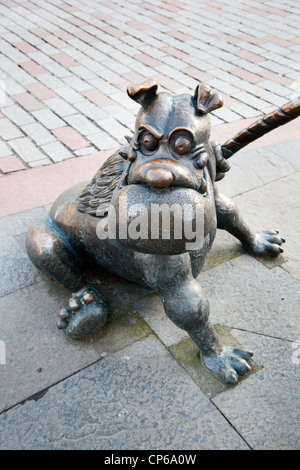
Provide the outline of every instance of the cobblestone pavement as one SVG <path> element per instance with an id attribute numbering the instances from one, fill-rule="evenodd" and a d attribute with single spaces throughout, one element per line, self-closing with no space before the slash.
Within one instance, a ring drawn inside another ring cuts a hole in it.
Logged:
<path id="1" fill-rule="evenodd" d="M 47 165 L 117 147 L 134 124 L 134 116 L 138 106 L 126 96 L 126 88 L 129 82 L 139 83 L 150 78 L 156 80 L 161 88 L 177 93 L 193 90 L 199 81 L 204 81 L 223 94 L 226 106 L 212 113 L 212 123 L 216 126 L 246 118 L 252 118 L 275 109 L 299 94 L 300 60 L 300 3 L 295 0 L 267 1 L 253 0 L 151 0 L 147 2 L 142 0 L 69 0 L 65 2 L 58 0 L 0 0 L 0 7 L 0 89 L 1 112 L 0 119 L 0 168 L 1 174 Z"/>

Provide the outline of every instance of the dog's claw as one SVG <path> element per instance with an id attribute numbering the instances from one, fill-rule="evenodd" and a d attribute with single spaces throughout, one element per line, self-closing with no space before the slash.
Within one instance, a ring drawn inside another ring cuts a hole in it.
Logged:
<path id="1" fill-rule="evenodd" d="M 255 255 L 264 256 L 264 255 L 271 256 L 278 256 L 279 254 L 285 252 L 281 246 L 286 240 L 277 235 L 280 233 L 276 230 L 271 231 L 262 231 L 256 234 L 252 241 L 249 243 L 244 244 L 245 248 L 249 251 Z"/>

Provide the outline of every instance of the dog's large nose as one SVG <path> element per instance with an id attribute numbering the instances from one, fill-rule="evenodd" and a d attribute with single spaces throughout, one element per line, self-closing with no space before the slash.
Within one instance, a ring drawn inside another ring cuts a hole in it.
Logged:
<path id="1" fill-rule="evenodd" d="M 166 169 L 160 168 L 154 168 L 149 170 L 148 170 L 146 174 L 146 179 L 147 185 L 155 189 L 164 189 L 172 185 L 173 181 L 173 176 L 172 172 Z"/>

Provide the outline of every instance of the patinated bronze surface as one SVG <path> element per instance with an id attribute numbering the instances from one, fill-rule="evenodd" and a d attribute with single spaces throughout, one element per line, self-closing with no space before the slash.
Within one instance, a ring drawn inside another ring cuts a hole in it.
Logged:
<path id="1" fill-rule="evenodd" d="M 250 369 L 248 362 L 253 353 L 222 346 L 209 319 L 209 306 L 208 301 L 196 277 L 200 272 L 214 239 L 217 228 L 226 230 L 238 238 L 249 252 L 254 254 L 275 256 L 283 251 L 281 246 L 284 241 L 276 231 L 262 231 L 255 235 L 243 221 L 233 201 L 218 192 L 215 182 L 223 177 L 230 167 L 227 160 L 239 147 L 229 143 L 223 148 L 218 144 L 210 142 L 210 123 L 209 112 L 223 105 L 221 96 L 204 84 L 198 86 L 193 96 L 187 95 L 174 96 L 168 93 L 158 93 L 156 83 L 148 82 L 140 86 L 134 85 L 128 87 L 128 95 L 142 106 L 137 117 L 134 135 L 128 138 L 128 145 L 110 157 L 100 169 L 90 183 L 78 185 L 63 193 L 53 205 L 48 219 L 30 228 L 27 237 L 27 250 L 34 264 L 66 288 L 73 292 L 68 308 L 61 309 L 57 326 L 73 339 L 84 339 L 106 323 L 108 309 L 100 294 L 86 279 L 84 273 L 90 262 L 97 266 L 95 275 L 104 269 L 129 280 L 148 287 L 160 294 L 167 316 L 178 326 L 187 331 L 198 346 L 203 364 L 226 382 L 233 383 Z M 163 217 L 157 219 L 159 236 L 151 236 L 155 216 L 152 208 L 189 207 L 189 220 L 195 229 L 202 232 L 201 245 L 189 249 L 187 243 L 193 240 L 184 233 L 181 238 L 176 237 L 176 217 L 171 218 L 169 235 L 163 238 Z M 100 236 L 111 227 L 111 220 L 115 223 L 113 236 Z M 133 225 L 145 236 L 135 237 L 130 231 Z M 126 238 L 119 235 L 125 226 Z M 146 220 L 146 230 L 141 224 Z"/>

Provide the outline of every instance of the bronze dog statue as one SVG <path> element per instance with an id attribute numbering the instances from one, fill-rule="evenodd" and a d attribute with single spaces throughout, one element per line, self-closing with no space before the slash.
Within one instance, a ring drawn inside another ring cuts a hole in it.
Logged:
<path id="1" fill-rule="evenodd" d="M 109 157 L 88 185 L 78 185 L 62 194 L 52 206 L 49 217 L 46 221 L 29 229 L 26 242 L 29 255 L 34 264 L 66 288 L 74 293 L 68 307 L 60 311 L 58 326 L 73 339 L 84 339 L 103 326 L 107 318 L 107 306 L 97 291 L 86 282 L 82 269 L 83 264 L 92 260 L 101 270 L 105 269 L 124 278 L 148 287 L 160 294 L 167 316 L 179 327 L 187 331 L 198 346 L 203 364 L 227 383 L 235 383 L 239 376 L 251 370 L 248 361 L 253 353 L 222 346 L 209 319 L 209 304 L 196 277 L 200 272 L 213 242 L 217 228 L 226 230 L 239 239 L 247 250 L 254 254 L 275 256 L 283 251 L 281 246 L 284 241 L 276 231 L 264 231 L 254 234 L 242 220 L 233 201 L 219 194 L 215 182 L 223 177 L 229 166 L 220 145 L 210 143 L 210 112 L 222 106 L 222 97 L 203 84 L 197 86 L 194 96 L 185 94 L 177 96 L 157 92 L 157 83 L 147 82 L 141 86 L 133 85 L 128 87 L 128 95 L 141 105 L 136 122 L 135 132 L 127 147 Z M 152 204 L 162 207 L 181 206 L 188 204 L 191 209 L 190 217 L 195 229 L 197 208 L 202 211 L 202 242 L 197 249 L 187 249 L 187 237 L 176 238 L 173 233 L 175 218 L 168 237 L 119 237 L 97 237 L 99 221 L 103 230 L 107 228 L 109 209 L 113 208 L 117 234 L 122 224 L 127 227 L 142 213 L 135 208 L 141 206 L 148 218 Z"/>

